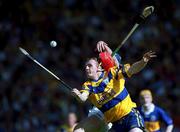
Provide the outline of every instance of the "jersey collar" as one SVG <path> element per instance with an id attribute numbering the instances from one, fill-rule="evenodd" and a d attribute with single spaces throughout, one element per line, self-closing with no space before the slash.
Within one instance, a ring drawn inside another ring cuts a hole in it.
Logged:
<path id="1" fill-rule="evenodd" d="M 103 78 L 104 74 L 104 71 L 103 71 L 97 80 L 92 80 L 90 81 L 96 82 Z"/>

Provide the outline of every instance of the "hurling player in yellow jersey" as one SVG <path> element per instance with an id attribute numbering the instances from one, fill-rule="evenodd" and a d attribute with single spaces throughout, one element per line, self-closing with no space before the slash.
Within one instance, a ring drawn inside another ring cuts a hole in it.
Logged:
<path id="1" fill-rule="evenodd" d="M 93 106 L 94 107 L 90 109 L 88 115 L 89 116 L 79 122 L 74 129 L 74 132 L 93 132 L 91 131 L 96 132 L 107 132 L 110 128 L 111 130 L 112 124 L 113 123 L 106 123 L 104 119 L 104 115 L 103 114 L 97 107 Z M 108 47 L 108 44 L 102 41 L 99 41 L 96 46 L 97 50 L 100 51 L 104 51 L 110 53 L 108 54 L 112 54 L 112 50 Z M 115 62 L 114 65 L 117 65 L 115 66 L 119 67 L 121 63 L 121 56 L 119 54 L 115 54 L 113 58 L 114 62 Z M 102 70 L 104 69 L 99 69 Z"/>
<path id="2" fill-rule="evenodd" d="M 126 88 L 125 87 L 125 78 L 130 77 L 143 69 L 151 58 L 156 57 L 155 53 L 151 51 L 150 51 L 146 53 L 145 53 L 140 61 L 136 62 L 132 65 L 126 64 L 119 67 L 115 66 L 111 68 L 108 72 L 100 70 L 99 64 L 96 58 L 91 58 L 87 61 L 85 65 L 85 69 L 88 79 L 83 85 L 83 92 L 81 92 L 77 89 L 75 87 L 72 91 L 72 92 L 77 98 L 83 102 L 84 102 L 88 99 L 89 99 L 91 103 L 99 109 L 104 115 L 105 120 L 107 123 L 112 122 L 113 124 L 113 129 L 118 132 L 119 131 L 127 132 L 125 131 L 134 132 L 141 132 L 143 128 L 143 126 L 140 115 L 136 111 L 135 109 L 136 105 L 131 99 L 129 94 Z"/>

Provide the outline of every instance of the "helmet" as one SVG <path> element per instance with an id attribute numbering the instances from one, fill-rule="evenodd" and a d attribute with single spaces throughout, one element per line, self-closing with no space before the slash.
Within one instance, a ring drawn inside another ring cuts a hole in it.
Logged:
<path id="1" fill-rule="evenodd" d="M 99 58 L 103 68 L 105 71 L 109 71 L 109 69 L 113 67 L 114 65 L 115 67 L 115 62 L 112 56 L 107 52 L 102 52 L 100 53 L 99 54 Z"/>

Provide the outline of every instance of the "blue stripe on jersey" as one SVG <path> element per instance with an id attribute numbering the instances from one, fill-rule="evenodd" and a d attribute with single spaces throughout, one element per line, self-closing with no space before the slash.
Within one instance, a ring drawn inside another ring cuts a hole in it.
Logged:
<path id="1" fill-rule="evenodd" d="M 103 80 L 99 85 L 99 86 L 94 87 L 91 85 L 87 85 L 90 90 L 90 92 L 94 93 L 95 94 L 101 93 L 105 91 L 104 90 L 107 86 L 108 82 L 109 83 L 113 76 L 111 72 L 110 73 L 109 71 L 108 76 L 105 80 L 104 78 L 104 82 Z"/>
<path id="2" fill-rule="evenodd" d="M 100 108 L 99 108 L 103 113 L 107 111 L 116 105 L 120 102 L 124 100 L 128 95 L 128 92 L 125 87 L 122 92 L 111 100 L 109 101 Z"/>

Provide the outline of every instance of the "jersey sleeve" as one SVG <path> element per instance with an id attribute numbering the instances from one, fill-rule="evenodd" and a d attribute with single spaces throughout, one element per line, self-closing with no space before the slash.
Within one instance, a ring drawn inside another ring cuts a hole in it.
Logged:
<path id="1" fill-rule="evenodd" d="M 131 77 L 132 76 L 128 73 L 129 67 L 130 69 L 130 64 L 124 64 L 126 65 L 122 65 L 122 73 L 125 78 Z"/>
<path id="2" fill-rule="evenodd" d="M 159 112 L 162 120 L 167 126 L 170 125 L 174 124 L 173 123 L 172 118 L 161 108 L 159 108 Z"/>
<path id="3" fill-rule="evenodd" d="M 121 63 L 121 56 L 119 54 L 115 53 L 115 55 L 113 57 L 115 61 L 117 66 L 119 67 Z"/>
<path id="4" fill-rule="evenodd" d="M 82 86 L 82 90 L 80 90 L 81 94 L 82 92 L 86 92 L 90 93 L 90 88 L 88 86 L 88 82 L 85 82 Z"/>
<path id="5" fill-rule="evenodd" d="M 130 68 L 130 64 L 126 64 L 124 65 L 119 66 L 121 67 L 114 66 L 116 67 L 111 68 L 111 72 L 114 78 L 115 77 L 116 79 L 123 78 L 127 78 L 131 77 L 128 73 L 128 69 Z"/>
<path id="6" fill-rule="evenodd" d="M 121 66 L 117 68 L 116 73 L 118 76 L 119 77 L 124 76 L 122 77 L 127 78 L 131 77 L 129 73 L 128 74 L 129 67 L 130 69 L 130 64 L 122 64 Z"/>

